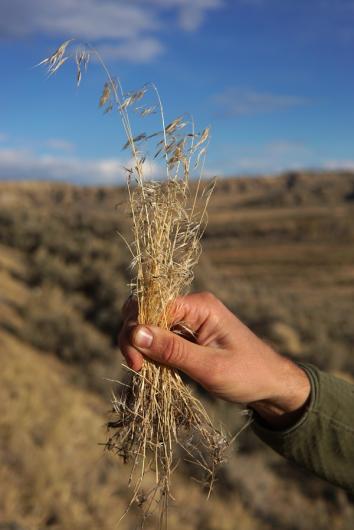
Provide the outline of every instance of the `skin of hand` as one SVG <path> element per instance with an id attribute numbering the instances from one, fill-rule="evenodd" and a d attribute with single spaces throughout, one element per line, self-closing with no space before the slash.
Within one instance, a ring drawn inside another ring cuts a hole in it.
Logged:
<path id="1" fill-rule="evenodd" d="M 212 293 L 198 293 L 178 298 L 170 307 L 176 324 L 183 322 L 193 331 L 193 342 L 175 333 L 152 326 L 137 325 L 137 306 L 133 299 L 128 299 L 123 308 L 124 321 L 119 338 L 120 348 L 130 367 L 136 371 L 140 371 L 145 357 L 183 372 L 215 396 L 231 402 L 246 405 L 256 411 L 263 420 L 273 428 L 285 428 L 292 424 L 301 416 L 310 394 L 310 383 L 306 373 L 289 359 L 279 354 L 259 338 L 232 313 Z"/>

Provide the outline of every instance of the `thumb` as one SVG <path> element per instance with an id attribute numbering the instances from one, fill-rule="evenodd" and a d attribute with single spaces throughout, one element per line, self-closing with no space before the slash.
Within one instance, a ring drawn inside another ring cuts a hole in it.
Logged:
<path id="1" fill-rule="evenodd" d="M 139 325 L 132 330 L 131 337 L 132 345 L 147 357 L 162 364 L 181 370 L 194 379 L 199 380 L 203 379 L 207 370 L 211 368 L 210 364 L 212 359 L 209 348 L 194 344 L 168 330 L 164 330 L 155 326 L 143 326 Z"/>

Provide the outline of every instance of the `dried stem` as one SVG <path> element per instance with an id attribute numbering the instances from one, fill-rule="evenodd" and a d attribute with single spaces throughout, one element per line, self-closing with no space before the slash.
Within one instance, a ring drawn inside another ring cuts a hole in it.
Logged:
<path id="1" fill-rule="evenodd" d="M 133 237 L 128 249 L 133 253 L 132 267 L 134 274 L 132 290 L 138 304 L 138 323 L 159 326 L 170 330 L 174 322 L 170 309 L 172 303 L 178 296 L 187 292 L 193 279 L 193 271 L 201 252 L 200 240 L 206 224 L 206 210 L 214 185 L 202 181 L 201 177 L 209 135 L 209 127 L 199 134 L 195 132 L 193 119 L 190 124 L 182 115 L 166 125 L 162 103 L 155 85 L 146 86 L 135 92 L 124 95 L 120 82 L 113 78 L 98 52 L 87 46 L 76 51 L 74 55 L 77 68 L 77 85 L 81 80 L 81 70 L 83 63 L 86 71 L 91 54 L 95 54 L 107 77 L 99 103 L 108 113 L 115 107 L 120 114 L 127 141 L 124 147 L 131 150 L 133 161 L 131 167 L 126 168 Z M 108 425 L 110 435 L 106 446 L 132 465 L 129 483 L 133 486 L 132 498 L 127 510 L 135 503 L 144 508 L 142 524 L 157 502 L 161 507 L 160 527 L 167 522 L 167 509 L 170 497 L 171 475 L 176 465 L 174 455 L 176 447 L 181 447 L 192 461 L 204 471 L 209 484 L 213 484 L 215 468 L 222 460 L 227 443 L 222 433 L 215 429 L 204 407 L 182 380 L 178 372 L 145 359 L 141 372 L 137 373 L 130 370 L 130 382 L 120 386 L 120 397 L 114 396 L 112 418 Z M 140 152 L 140 145 L 158 137 L 154 158 L 164 165 L 167 175 L 165 179 L 157 181 L 146 180 L 144 176 L 145 155 Z M 143 117 L 154 114 L 155 107 L 159 109 L 162 129 L 149 135 L 144 133 L 134 136 L 128 114 L 130 106 Z M 73 41 L 66 41 L 49 57 L 39 64 L 46 64 L 50 75 L 56 72 L 71 55 L 65 56 Z M 143 481 L 146 473 L 151 470 L 155 473 L 155 483 L 147 495 L 143 493 Z M 157 99 L 157 107 L 137 106 L 150 90 Z M 200 166 L 201 170 L 193 197 L 190 196 L 191 172 Z"/>

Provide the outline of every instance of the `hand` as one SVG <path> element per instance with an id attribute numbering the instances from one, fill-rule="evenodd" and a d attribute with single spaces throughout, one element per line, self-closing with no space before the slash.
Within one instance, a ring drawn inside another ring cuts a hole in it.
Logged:
<path id="1" fill-rule="evenodd" d="M 286 426 L 300 414 L 311 390 L 307 374 L 298 366 L 276 352 L 261 340 L 222 304 L 219 300 L 209 293 L 199 293 L 178 298 L 171 307 L 175 323 L 184 322 L 193 331 L 195 342 L 190 341 L 172 332 L 152 326 L 142 326 L 136 324 L 137 311 L 135 302 L 128 302 L 123 309 L 125 319 L 119 340 L 121 350 L 131 368 L 137 371 L 141 369 L 144 356 L 184 372 L 211 393 L 225 400 L 250 406 L 271 425 L 282 427 Z"/>

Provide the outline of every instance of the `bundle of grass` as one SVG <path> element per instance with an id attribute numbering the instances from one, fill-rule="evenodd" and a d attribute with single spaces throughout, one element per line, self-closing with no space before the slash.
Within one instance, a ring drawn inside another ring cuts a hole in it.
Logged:
<path id="1" fill-rule="evenodd" d="M 132 256 L 132 293 L 137 302 L 139 323 L 159 326 L 165 329 L 176 329 L 170 305 L 178 296 L 187 292 L 193 279 L 193 271 L 201 252 L 200 240 L 206 223 L 206 208 L 215 183 L 205 183 L 201 178 L 209 136 L 209 127 L 200 133 L 195 132 L 193 121 L 181 116 L 166 125 L 161 101 L 156 87 L 152 84 L 134 92 L 124 93 L 120 81 L 112 76 L 97 51 L 87 46 L 79 46 L 70 54 L 71 41 L 66 41 L 49 57 L 40 63 L 48 66 L 49 74 L 53 74 L 71 57 L 75 58 L 77 69 L 77 83 L 80 84 L 83 69 L 87 69 L 90 57 L 93 53 L 103 67 L 107 77 L 99 103 L 105 112 L 118 111 L 127 137 L 124 148 L 131 151 L 131 163 L 126 167 L 133 235 L 132 242 L 127 244 Z M 176 446 L 182 447 L 190 459 L 202 467 L 211 488 L 216 467 L 222 460 L 227 443 L 221 432 L 215 429 L 204 408 L 175 370 L 145 360 L 140 373 L 131 371 L 128 383 L 121 386 L 119 397 L 113 398 L 113 416 L 108 425 L 110 435 L 106 446 L 132 465 L 130 479 L 133 489 L 130 507 L 134 502 L 144 506 L 144 519 L 158 502 L 162 508 L 161 526 L 166 519 L 167 507 L 170 497 L 170 478 L 175 465 L 174 455 Z M 131 111 L 144 118 L 157 115 L 160 125 L 158 132 L 133 135 L 130 115 Z M 155 181 L 145 177 L 150 169 L 146 153 L 152 140 L 154 144 L 152 159 L 155 165 L 159 160 L 164 170 Z M 155 472 L 154 485 L 146 496 L 143 492 L 144 478 L 148 470 Z M 152 96 L 154 105 L 141 104 Z M 197 170 L 199 175 L 195 183 L 190 181 Z M 185 329 L 186 323 L 180 323 L 179 329 Z"/>

